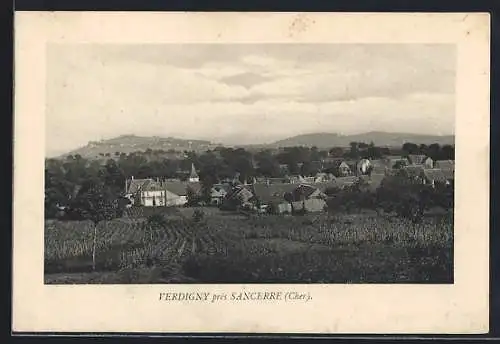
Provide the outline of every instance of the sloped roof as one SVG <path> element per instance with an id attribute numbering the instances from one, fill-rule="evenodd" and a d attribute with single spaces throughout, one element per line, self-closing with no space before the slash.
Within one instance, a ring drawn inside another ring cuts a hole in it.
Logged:
<path id="1" fill-rule="evenodd" d="M 200 193 L 202 188 L 202 187 L 201 183 L 197 182 L 189 182 L 188 184 L 187 182 L 186 189 L 189 190 L 190 190 L 195 193 Z"/>
<path id="2" fill-rule="evenodd" d="M 418 165 L 421 164 L 423 164 L 427 156 L 422 154 L 410 154 L 409 156 L 408 154 L 408 159 L 410 162 L 410 163 Z"/>
<path id="3" fill-rule="evenodd" d="M 150 183 L 154 181 L 150 178 L 146 179 L 131 179 L 128 185 L 127 192 L 133 194 L 138 192 L 148 186 L 149 182 Z"/>
<path id="4" fill-rule="evenodd" d="M 441 169 L 441 170 L 445 177 L 448 181 L 454 180 L 454 169 Z"/>
<path id="5" fill-rule="evenodd" d="M 297 184 L 281 183 L 283 184 L 270 184 L 268 185 L 264 183 L 258 183 L 253 185 L 253 191 L 256 197 L 260 200 L 265 202 L 284 201 L 284 195 L 288 192 L 292 192 L 298 187 Z"/>
<path id="6" fill-rule="evenodd" d="M 445 175 L 442 170 L 433 168 L 435 169 L 426 169 L 424 170 L 424 174 L 427 180 L 432 182 L 432 181 L 445 183 L 447 180 L 446 176 Z"/>
<path id="7" fill-rule="evenodd" d="M 160 191 L 165 189 L 160 183 L 153 180 L 151 180 L 141 188 L 141 191 Z"/>
<path id="8" fill-rule="evenodd" d="M 244 192 L 243 191 L 247 193 L 249 192 L 253 194 L 253 187 L 250 185 L 245 185 L 241 184 L 233 187 L 232 188 L 229 193 L 225 196 L 228 198 L 233 198 L 237 197 L 240 192 Z"/>
<path id="9" fill-rule="evenodd" d="M 227 194 L 228 193 L 231 191 L 231 185 L 230 185 L 226 183 L 221 183 L 223 184 L 214 184 L 213 187 L 216 191 L 224 190 Z"/>
<path id="10" fill-rule="evenodd" d="M 187 194 L 187 183 L 180 181 L 168 181 L 164 183 L 164 188 L 169 191 L 177 195 L 182 196 L 186 196 Z"/>
<path id="11" fill-rule="evenodd" d="M 312 194 L 317 190 L 319 190 L 317 188 L 311 185 L 307 184 L 300 184 L 294 189 L 292 193 L 294 200 L 300 200 L 302 196 L 306 198 L 309 198 L 311 194 Z"/>
<path id="12" fill-rule="evenodd" d="M 453 170 L 454 172 L 455 166 L 455 162 L 452 160 L 439 160 L 435 161 L 435 168 L 438 168 L 444 170 Z"/>
<path id="13" fill-rule="evenodd" d="M 421 176 L 424 171 L 424 168 L 421 166 L 405 166 L 402 170 L 406 175 L 407 176 L 411 178 L 412 177 L 416 177 Z"/>

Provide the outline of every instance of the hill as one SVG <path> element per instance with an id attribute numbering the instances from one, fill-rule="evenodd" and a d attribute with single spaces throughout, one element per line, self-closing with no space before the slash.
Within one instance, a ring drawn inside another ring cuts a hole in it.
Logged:
<path id="1" fill-rule="evenodd" d="M 348 147 L 350 142 L 363 142 L 368 143 L 373 142 L 378 146 L 401 147 L 403 143 L 408 142 L 419 144 L 428 144 L 437 143 L 441 145 L 448 144 L 454 144 L 454 135 L 439 136 L 404 133 L 372 132 L 352 135 L 342 135 L 334 133 L 315 133 L 296 136 L 277 141 L 270 144 L 243 145 L 238 146 L 249 150 L 272 149 L 293 146 L 315 146 L 321 149 L 336 147 Z M 113 157 L 117 152 L 122 153 L 151 150 L 162 150 L 174 156 L 185 151 L 201 152 L 221 146 L 221 144 L 203 140 L 188 140 L 170 137 L 162 137 L 154 136 L 150 137 L 131 135 L 124 135 L 113 138 L 99 141 L 90 141 L 87 145 L 61 155 L 61 157 L 78 154 L 85 158 L 94 159 L 100 159 L 104 157 Z"/>
<path id="2" fill-rule="evenodd" d="M 113 138 L 99 141 L 90 141 L 87 145 L 71 151 L 62 155 L 63 156 L 78 154 L 85 158 L 98 158 L 104 155 L 114 156 L 116 152 L 123 153 L 129 153 L 139 151 L 146 151 L 147 149 L 168 151 L 173 152 L 182 152 L 186 150 L 203 151 L 217 147 L 219 145 L 203 140 L 187 140 L 170 137 L 165 138 L 156 136 L 149 137 L 132 135 L 124 135 Z"/>
<path id="3" fill-rule="evenodd" d="M 367 143 L 374 142 L 376 146 L 400 147 L 406 142 L 410 142 L 418 144 L 427 144 L 437 143 L 441 145 L 448 144 L 454 144 L 454 135 L 443 136 L 402 133 L 376 132 L 372 132 L 350 135 L 343 135 L 332 133 L 315 133 L 296 136 L 277 141 L 270 145 L 274 147 L 299 146 L 315 146 L 319 148 L 330 148 L 335 146 L 344 147 L 348 147 L 350 142 L 363 142 Z"/>

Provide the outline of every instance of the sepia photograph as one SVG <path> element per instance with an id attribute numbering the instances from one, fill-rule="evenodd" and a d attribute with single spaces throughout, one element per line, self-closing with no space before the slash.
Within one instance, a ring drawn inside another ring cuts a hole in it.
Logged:
<path id="1" fill-rule="evenodd" d="M 212 334 L 474 334 L 489 331 L 489 213 L 490 19 L 488 13 L 305 13 L 17 12 L 16 16 L 15 51 L 12 329 L 17 332 L 85 333 Z"/>
<path id="2" fill-rule="evenodd" d="M 454 44 L 114 44 L 48 44 L 47 51 L 44 270 L 46 284 L 197 283 L 453 283 L 455 67 L 456 51 Z"/>

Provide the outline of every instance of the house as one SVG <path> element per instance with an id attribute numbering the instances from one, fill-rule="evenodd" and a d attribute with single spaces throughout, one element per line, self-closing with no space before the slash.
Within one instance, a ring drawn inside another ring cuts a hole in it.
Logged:
<path id="1" fill-rule="evenodd" d="M 442 171 L 446 178 L 449 183 L 450 181 L 450 183 L 454 181 L 455 165 L 455 161 L 453 160 L 436 160 L 434 164 L 434 168 L 440 169 Z"/>
<path id="2" fill-rule="evenodd" d="M 429 184 L 433 187 L 434 187 L 438 184 L 445 185 L 450 185 L 450 181 L 442 170 L 440 169 L 432 168 L 434 169 L 425 169 L 424 172 L 424 184 Z"/>
<path id="3" fill-rule="evenodd" d="M 302 184 L 297 187 L 291 192 L 291 200 L 294 201 L 300 201 L 308 199 L 319 198 L 323 199 L 327 197 L 326 196 L 321 189 L 315 186 L 306 184 Z"/>
<path id="4" fill-rule="evenodd" d="M 230 210 L 234 210 L 238 208 L 238 206 L 243 206 L 250 205 L 253 198 L 254 198 L 253 187 L 252 185 L 245 185 L 239 184 L 241 185 L 235 185 L 226 195 L 221 204 L 222 208 Z"/>
<path id="5" fill-rule="evenodd" d="M 214 184 L 211 189 L 211 193 L 210 198 L 211 196 L 211 204 L 214 205 L 218 205 L 222 204 L 223 200 L 231 190 L 231 188 L 229 184 Z"/>
<path id="6" fill-rule="evenodd" d="M 157 179 L 153 180 L 152 178 L 142 179 L 135 179 L 132 175 L 131 179 L 126 181 L 125 197 L 129 199 L 132 205 L 141 206 L 167 206 L 167 201 L 168 192 L 165 188 L 162 182 Z"/>
<path id="7" fill-rule="evenodd" d="M 324 159 L 323 163 L 325 168 L 325 172 L 327 172 L 331 173 L 336 177 L 343 177 L 348 176 L 352 174 L 352 172 L 351 168 L 345 160 L 340 158 L 326 158 L 328 159 Z"/>
<path id="8" fill-rule="evenodd" d="M 425 155 L 421 154 L 415 155 L 417 154 L 412 154 L 408 155 L 408 161 L 410 165 L 422 165 L 426 168 L 433 168 L 434 163 L 432 159 L 429 157 Z"/>
<path id="9" fill-rule="evenodd" d="M 388 169 L 398 169 L 403 167 L 409 165 L 409 163 L 408 159 L 401 156 L 387 156 L 385 159 L 386 165 Z"/>
<path id="10" fill-rule="evenodd" d="M 302 176 L 300 175 L 291 175 L 286 178 L 285 183 L 297 184 L 298 183 L 304 182 L 304 180 Z"/>
<path id="11" fill-rule="evenodd" d="M 186 204 L 188 200 L 188 194 L 187 183 L 182 181 L 174 180 L 164 182 L 164 188 L 166 191 L 165 204 L 168 206 L 182 206 Z"/>
<path id="12" fill-rule="evenodd" d="M 315 175 L 314 183 L 320 183 L 327 182 L 331 181 L 335 179 L 335 176 L 331 173 L 319 173 Z"/>
<path id="13" fill-rule="evenodd" d="M 454 171 L 455 169 L 455 161 L 453 160 L 436 160 L 434 163 L 434 168 L 438 168 L 442 170 L 450 170 Z"/>
<path id="14" fill-rule="evenodd" d="M 355 174 L 358 175 L 364 175 L 368 174 L 368 172 L 371 166 L 371 163 L 369 159 L 368 159 L 362 158 L 364 159 L 360 159 L 356 164 Z"/>
<path id="15" fill-rule="evenodd" d="M 254 201 L 256 204 L 258 209 L 265 209 L 269 208 L 273 213 L 291 213 L 291 207 L 290 203 L 291 199 L 291 194 L 296 187 L 297 189 L 297 185 L 292 184 L 288 183 L 276 184 L 258 184 L 253 184 Z"/>
<path id="16" fill-rule="evenodd" d="M 294 212 L 306 210 L 304 211 L 308 212 L 323 212 L 326 206 L 326 201 L 322 199 L 314 198 L 311 199 L 309 199 L 302 201 L 300 201 L 292 202 L 292 211 Z"/>

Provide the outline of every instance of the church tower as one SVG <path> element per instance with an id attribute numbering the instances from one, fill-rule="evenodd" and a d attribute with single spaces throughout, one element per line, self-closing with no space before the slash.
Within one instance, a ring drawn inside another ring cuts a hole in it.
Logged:
<path id="1" fill-rule="evenodd" d="M 199 182 L 199 177 L 194 166 L 194 164 L 192 164 L 191 172 L 189 178 L 189 182 Z"/>

